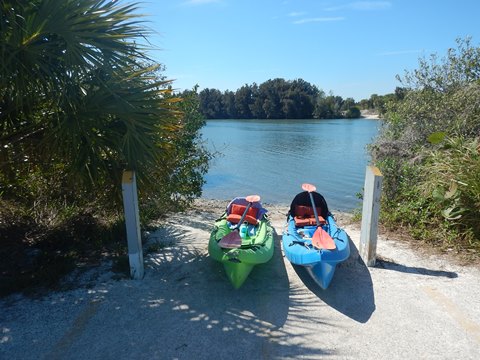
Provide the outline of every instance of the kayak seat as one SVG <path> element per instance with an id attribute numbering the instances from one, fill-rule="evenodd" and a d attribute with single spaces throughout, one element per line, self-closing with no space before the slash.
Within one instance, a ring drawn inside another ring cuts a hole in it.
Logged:
<path id="1" fill-rule="evenodd" d="M 312 206 L 312 202 L 311 197 L 313 197 L 317 210 L 317 214 L 325 219 L 329 216 L 330 212 L 329 211 L 328 206 L 323 196 L 317 192 L 313 192 L 303 191 L 295 196 L 291 203 L 287 218 L 290 216 L 294 218 L 299 215 L 301 217 L 299 218 L 306 217 L 304 213 L 302 217 L 302 207 L 310 208 L 312 210 L 306 210 L 309 215 L 307 218 L 311 218 L 311 214 L 313 211 Z M 301 214 L 297 214 L 297 206 L 300 206 L 299 210 Z"/>
<path id="2" fill-rule="evenodd" d="M 295 217 L 294 215 L 295 226 L 302 227 L 312 225 L 316 225 L 315 215 L 314 214 L 313 207 L 309 206 L 295 205 Z M 320 224 L 324 224 L 326 223 L 325 219 L 321 215 L 321 208 L 316 208 Z"/>
<path id="3" fill-rule="evenodd" d="M 234 224 L 237 224 L 240 220 L 242 216 L 246 209 L 246 206 L 237 204 L 232 204 L 230 214 L 227 215 L 227 221 L 228 221 Z M 254 207 L 250 207 L 246 215 L 244 220 L 248 223 L 253 225 L 257 225 L 258 221 L 257 219 L 258 209 Z"/>

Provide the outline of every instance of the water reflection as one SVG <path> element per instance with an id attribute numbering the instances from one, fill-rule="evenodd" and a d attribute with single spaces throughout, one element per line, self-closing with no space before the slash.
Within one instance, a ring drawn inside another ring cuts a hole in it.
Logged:
<path id="1" fill-rule="evenodd" d="M 337 210 L 351 210 L 359 204 L 354 194 L 362 190 L 365 168 L 369 160 L 366 147 L 378 132 L 379 121 L 368 119 L 347 120 L 343 119 L 326 120 L 209 120 L 203 131 L 203 136 L 210 148 L 222 152 L 223 156 L 214 161 L 206 177 L 207 183 L 204 187 L 203 196 L 209 198 L 224 199 L 256 193 L 262 196 L 263 201 L 273 203 L 289 203 L 295 194 L 301 191 L 300 184 L 304 182 L 313 183 L 326 198 L 331 208 Z"/>

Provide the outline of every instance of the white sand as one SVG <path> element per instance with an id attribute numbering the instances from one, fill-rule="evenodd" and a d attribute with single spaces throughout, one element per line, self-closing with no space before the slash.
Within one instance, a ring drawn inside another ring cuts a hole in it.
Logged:
<path id="1" fill-rule="evenodd" d="M 378 255 L 382 258 L 377 267 L 367 268 L 358 257 L 359 227 L 350 222 L 348 214 L 337 214 L 338 223 L 345 228 L 351 238 L 352 254 L 349 260 L 339 266 L 329 289 L 320 290 L 303 270 L 292 266 L 282 255 L 281 238 L 287 207 L 265 204 L 277 233 L 275 255 L 269 263 L 256 267 L 240 290 L 233 290 L 224 273 L 222 266 L 208 257 L 207 244 L 213 222 L 221 213 L 227 202 L 204 200 L 186 214 L 175 215 L 159 223 L 160 228 L 149 235 L 145 253 L 146 274 L 143 280 L 116 279 L 106 266 L 100 267 L 80 282 L 89 286 L 46 295 L 38 300 L 15 295 L 0 301 L 0 359 L 319 359 L 327 357 L 346 359 L 477 359 L 480 352 L 480 272 L 477 268 L 458 265 L 444 256 L 429 255 L 404 242 L 378 237 Z"/>

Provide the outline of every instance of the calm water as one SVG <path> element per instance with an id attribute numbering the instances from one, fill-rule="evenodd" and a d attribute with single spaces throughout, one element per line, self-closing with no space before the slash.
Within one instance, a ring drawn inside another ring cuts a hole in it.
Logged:
<path id="1" fill-rule="evenodd" d="M 361 191 L 364 184 L 365 169 L 369 161 L 366 147 L 378 133 L 379 121 L 368 119 L 335 119 L 329 120 L 209 120 L 202 130 L 208 149 L 222 153 L 212 163 L 203 188 L 203 197 L 222 200 L 253 194 L 261 195 L 263 203 L 272 203 L 289 204 L 295 195 L 302 191 L 301 184 L 307 182 L 316 185 L 317 189 L 326 199 L 332 210 L 350 211 L 359 206 L 359 201 L 355 194 Z"/>

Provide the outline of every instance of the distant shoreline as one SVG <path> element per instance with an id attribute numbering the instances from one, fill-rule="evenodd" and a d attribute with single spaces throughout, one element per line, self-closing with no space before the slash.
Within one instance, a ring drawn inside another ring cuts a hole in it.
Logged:
<path id="1" fill-rule="evenodd" d="M 374 119 L 379 120 L 380 118 L 378 114 L 370 114 L 368 115 L 363 116 L 362 114 L 361 118 L 368 119 Z"/>
<path id="2" fill-rule="evenodd" d="M 380 119 L 379 114 L 371 110 L 367 109 L 365 110 L 361 110 L 361 118 L 370 119 Z"/>

